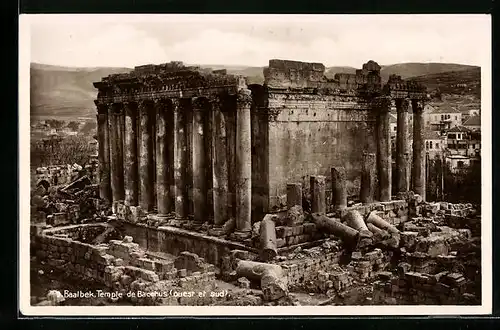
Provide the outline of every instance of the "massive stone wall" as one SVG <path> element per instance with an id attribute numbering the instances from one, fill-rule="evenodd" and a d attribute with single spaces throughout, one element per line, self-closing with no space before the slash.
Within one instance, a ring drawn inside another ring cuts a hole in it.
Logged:
<path id="1" fill-rule="evenodd" d="M 362 160 L 364 152 L 376 153 L 375 118 L 368 112 L 367 105 L 354 102 L 336 101 L 334 96 L 302 95 L 298 96 L 294 95 L 275 94 L 269 97 L 269 107 L 276 108 L 283 108 L 276 120 L 269 123 L 269 176 L 270 206 L 279 209 L 286 205 L 286 184 L 292 182 L 301 182 L 307 192 L 311 175 L 323 175 L 330 178 L 331 166 L 343 166 L 346 170 L 348 184 L 348 194 L 356 196 L 359 192 Z"/>

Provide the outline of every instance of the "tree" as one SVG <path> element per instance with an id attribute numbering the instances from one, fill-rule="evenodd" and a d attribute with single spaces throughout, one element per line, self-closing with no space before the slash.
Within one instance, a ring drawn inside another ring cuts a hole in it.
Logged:
<path id="1" fill-rule="evenodd" d="M 74 121 L 70 121 L 67 125 L 68 128 L 75 132 L 77 132 L 79 128 L 79 126 L 80 126 L 78 122 Z"/>
<path id="2" fill-rule="evenodd" d="M 54 119 L 50 119 L 46 121 L 48 125 L 52 128 L 57 129 L 62 128 L 64 124 L 64 121 L 62 121 Z"/>
<path id="3" fill-rule="evenodd" d="M 42 143 L 35 141 L 31 141 L 31 166 L 36 167 L 52 165 L 77 164 L 84 166 L 90 162 L 92 154 L 95 152 L 91 144 L 85 139 L 74 137 L 68 137 L 61 140 L 48 141 L 53 143 Z"/>

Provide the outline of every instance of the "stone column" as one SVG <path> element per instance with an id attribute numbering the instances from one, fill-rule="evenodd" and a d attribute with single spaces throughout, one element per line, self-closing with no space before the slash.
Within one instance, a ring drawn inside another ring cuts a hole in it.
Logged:
<path id="1" fill-rule="evenodd" d="M 375 189 L 376 171 L 375 172 L 376 166 L 376 159 L 375 154 L 371 153 L 363 153 L 363 166 L 362 171 L 361 184 L 360 199 L 362 203 L 372 203 L 374 200 Z"/>
<path id="2" fill-rule="evenodd" d="M 242 233 L 249 234 L 251 230 L 251 119 L 250 112 L 252 101 L 250 89 L 239 89 L 237 96 L 236 129 L 236 231 Z"/>
<path id="3" fill-rule="evenodd" d="M 291 183 L 287 184 L 287 208 L 290 209 L 294 206 L 298 205 L 301 209 L 302 207 L 302 184 L 300 183 Z"/>
<path id="4" fill-rule="evenodd" d="M 176 218 L 181 219 L 187 219 L 187 173 L 186 173 L 188 161 L 187 156 L 187 140 L 185 114 L 182 110 L 180 99 L 172 99 L 172 108 L 174 116 L 174 170 L 175 192 L 175 208 Z"/>
<path id="5" fill-rule="evenodd" d="M 319 176 L 311 176 L 310 179 L 311 206 L 311 213 L 319 213 L 323 214 L 326 213 L 326 197 L 325 190 L 326 178 L 323 176 L 317 175 Z"/>
<path id="6" fill-rule="evenodd" d="M 407 165 L 405 154 L 408 153 L 408 115 L 409 99 L 396 99 L 397 119 L 396 153 L 396 184 L 397 192 L 405 192 L 409 190 L 406 179 L 407 173 L 408 163 Z"/>
<path id="7" fill-rule="evenodd" d="M 228 180 L 229 178 L 227 152 L 226 129 L 226 124 L 224 115 L 222 111 L 222 102 L 221 98 L 215 98 L 211 100 L 212 104 L 213 126 L 213 156 L 212 160 L 213 164 L 213 196 L 214 218 L 214 225 L 218 227 L 222 226 L 228 219 Z"/>
<path id="8" fill-rule="evenodd" d="M 413 187 L 413 191 L 421 196 L 425 202 L 426 199 L 425 165 L 424 134 L 424 120 L 423 116 L 424 102 L 421 100 L 412 99 L 413 121 L 413 164 L 412 169 Z"/>
<path id="9" fill-rule="evenodd" d="M 375 107 L 378 112 L 377 125 L 377 140 L 378 161 L 379 191 L 379 198 L 381 202 L 391 201 L 392 177 L 391 179 L 392 171 L 392 165 L 390 131 L 390 115 L 391 101 L 390 97 L 383 96 L 376 99 Z"/>
<path id="10" fill-rule="evenodd" d="M 117 140 L 118 142 L 117 146 L 118 154 L 118 177 L 119 197 L 119 201 L 124 202 L 125 197 L 124 180 L 124 110 L 123 103 L 120 103 L 117 107 L 117 124 L 118 128 L 117 133 L 118 131 L 118 136 Z"/>
<path id="11" fill-rule="evenodd" d="M 120 105 L 114 103 L 110 103 L 108 109 L 109 136 L 110 144 L 110 153 L 111 175 L 110 181 L 111 185 L 112 198 L 112 202 L 117 202 L 121 200 L 122 196 L 120 186 L 120 172 L 121 168 L 120 164 L 121 160 L 120 155 L 120 149 L 121 149 L 119 145 L 121 142 L 119 138 L 120 136 L 119 129 L 120 131 L 118 116 L 117 112 Z"/>
<path id="12" fill-rule="evenodd" d="M 104 200 L 106 204 L 110 204 L 112 200 L 110 176 L 110 152 L 108 122 L 108 110 L 106 105 L 99 104 L 97 106 L 98 110 L 97 119 L 98 129 L 97 127 L 98 139 L 98 144 L 99 176 L 99 197 Z"/>
<path id="13" fill-rule="evenodd" d="M 153 162 L 152 147 L 153 145 L 151 127 L 151 120 L 153 104 L 151 101 L 143 101 L 145 100 L 139 102 L 140 132 L 141 137 L 140 141 L 139 160 L 139 172 L 140 206 L 145 211 L 151 211 L 154 205 L 153 182 Z"/>
<path id="14" fill-rule="evenodd" d="M 157 211 L 159 216 L 165 216 L 171 211 L 170 196 L 169 197 L 170 184 L 168 174 L 168 157 L 167 134 L 167 105 L 164 100 L 155 100 L 156 126 L 156 185 Z"/>
<path id="15" fill-rule="evenodd" d="M 334 211 L 339 211 L 347 207 L 347 197 L 346 176 L 345 169 L 342 167 L 332 167 L 331 170 L 332 192 L 332 202 Z"/>
<path id="16" fill-rule="evenodd" d="M 124 155 L 124 175 L 125 197 L 125 205 L 130 206 L 137 206 L 138 202 L 138 169 L 137 146 L 137 103 L 126 102 L 124 105 L 125 118 Z"/>
<path id="17" fill-rule="evenodd" d="M 192 100 L 193 117 L 192 128 L 192 151 L 193 191 L 193 211 L 194 221 L 202 223 L 207 219 L 206 198 L 207 200 L 205 168 L 206 167 L 205 160 L 205 143 L 204 138 L 205 134 L 204 129 L 204 119 L 207 109 L 207 100 L 204 98 L 196 98 Z"/>

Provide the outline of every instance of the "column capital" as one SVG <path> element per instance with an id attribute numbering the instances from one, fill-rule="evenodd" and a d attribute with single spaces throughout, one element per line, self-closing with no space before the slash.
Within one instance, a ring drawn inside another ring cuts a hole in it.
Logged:
<path id="1" fill-rule="evenodd" d="M 222 108 L 222 104 L 223 105 L 225 99 L 224 96 L 216 94 L 217 95 L 211 95 L 208 99 L 208 101 L 213 108 Z"/>
<path id="2" fill-rule="evenodd" d="M 176 109 L 178 109 L 180 106 L 180 102 L 181 104 L 180 98 L 171 98 L 169 99 L 171 103 L 173 108 Z"/>
<path id="3" fill-rule="evenodd" d="M 124 101 L 123 104 L 124 111 L 126 115 L 135 115 L 137 108 L 137 102 L 131 101 Z"/>
<path id="4" fill-rule="evenodd" d="M 108 104 L 96 101 L 94 101 L 97 109 L 97 113 L 100 114 L 108 114 Z"/>
<path id="5" fill-rule="evenodd" d="M 167 100 L 164 98 L 156 98 L 152 99 L 152 104 L 155 110 L 156 111 L 160 111 L 164 110 L 167 104 Z"/>
<path id="6" fill-rule="evenodd" d="M 409 107 L 410 103 L 410 99 L 408 98 L 399 98 L 397 99 L 396 100 L 396 107 L 398 112 L 408 112 Z"/>
<path id="7" fill-rule="evenodd" d="M 243 88 L 245 89 L 239 89 L 237 95 L 237 99 L 238 105 L 241 105 L 247 107 L 251 106 L 252 102 L 251 92 L 249 89 Z"/>
<path id="8" fill-rule="evenodd" d="M 373 99 L 373 107 L 380 112 L 389 112 L 391 108 L 392 104 L 392 98 L 389 96 L 380 96 Z"/>
<path id="9" fill-rule="evenodd" d="M 194 97 L 190 100 L 192 100 L 192 107 L 194 111 L 205 111 L 208 105 L 208 101 L 206 97 Z"/>
<path id="10" fill-rule="evenodd" d="M 412 108 L 413 112 L 422 112 L 425 106 L 426 101 L 422 99 L 413 99 L 411 100 L 412 104 Z"/>
<path id="11" fill-rule="evenodd" d="M 123 103 L 119 102 L 110 102 L 112 103 L 108 103 L 108 109 L 112 114 L 117 115 L 123 114 Z"/>
<path id="12" fill-rule="evenodd" d="M 137 102 L 139 113 L 143 114 L 144 113 L 149 113 L 150 110 L 151 112 L 151 106 L 155 105 L 154 104 L 154 102 L 150 99 L 142 99 Z"/>

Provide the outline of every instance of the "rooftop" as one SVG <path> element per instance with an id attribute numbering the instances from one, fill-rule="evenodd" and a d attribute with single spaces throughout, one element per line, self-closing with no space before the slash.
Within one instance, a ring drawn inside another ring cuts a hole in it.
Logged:
<path id="1" fill-rule="evenodd" d="M 429 109 L 430 111 L 430 113 L 460 113 L 460 111 L 456 108 L 450 105 L 445 103 L 440 103 L 442 104 L 433 104 L 431 109 Z"/>
<path id="2" fill-rule="evenodd" d="M 463 124 L 465 126 L 476 126 L 480 127 L 481 125 L 481 117 L 477 115 L 476 116 L 472 116 L 467 119 Z"/>
<path id="3" fill-rule="evenodd" d="M 456 126 L 454 127 L 450 128 L 452 129 L 447 130 L 447 132 L 471 132 L 471 130 L 466 127 L 462 126 Z"/>
<path id="4" fill-rule="evenodd" d="M 424 139 L 427 140 L 433 140 L 444 139 L 445 137 L 440 135 L 439 132 L 430 130 L 425 130 L 424 133 Z"/>

